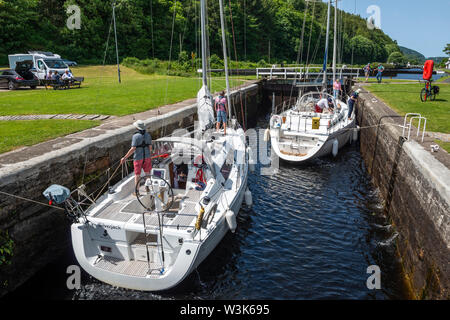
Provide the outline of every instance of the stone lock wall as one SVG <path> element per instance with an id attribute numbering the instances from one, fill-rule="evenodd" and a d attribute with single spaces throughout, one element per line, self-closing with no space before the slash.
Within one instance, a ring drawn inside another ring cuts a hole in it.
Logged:
<path id="1" fill-rule="evenodd" d="M 402 129 L 398 125 L 403 123 L 403 118 L 399 116 L 389 108 L 376 100 L 368 93 L 362 93 L 357 109 L 358 124 L 362 127 L 375 126 L 382 124 L 386 125 L 360 130 L 360 149 L 366 165 L 375 185 L 379 188 L 385 201 L 385 210 L 399 234 L 397 241 L 397 249 L 403 265 L 404 272 L 409 283 L 413 294 L 418 299 L 450 299 L 450 177 L 449 170 L 420 145 L 414 141 L 406 141 L 401 137 Z"/>

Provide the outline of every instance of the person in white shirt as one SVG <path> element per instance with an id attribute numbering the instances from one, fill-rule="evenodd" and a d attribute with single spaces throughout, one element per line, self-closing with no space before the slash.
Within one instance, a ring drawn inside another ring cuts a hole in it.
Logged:
<path id="1" fill-rule="evenodd" d="M 316 113 L 329 112 L 333 112 L 333 102 L 331 97 L 327 97 L 329 98 L 323 98 L 317 102 L 316 106 L 315 107 L 315 111 Z"/>
<path id="2" fill-rule="evenodd" d="M 69 71 L 67 71 L 63 74 L 62 79 L 65 80 L 69 80 L 73 78 L 73 74 Z"/>

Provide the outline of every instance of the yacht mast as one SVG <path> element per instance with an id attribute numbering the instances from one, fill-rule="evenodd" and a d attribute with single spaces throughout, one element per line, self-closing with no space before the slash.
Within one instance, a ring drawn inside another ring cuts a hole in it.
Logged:
<path id="1" fill-rule="evenodd" d="M 327 21 L 326 41 L 325 51 L 324 64 L 323 68 L 324 70 L 324 75 L 322 84 L 324 92 L 327 88 L 327 69 L 328 55 L 329 37 L 330 21 L 331 1 L 332 0 L 329 0 L 328 4 Z"/>
<path id="2" fill-rule="evenodd" d="M 336 58 L 337 44 L 337 6 L 338 0 L 335 0 L 335 5 L 334 24 L 334 34 L 333 38 L 334 38 L 333 57 L 333 83 L 335 82 L 336 78 L 336 64 L 337 56 Z"/>
<path id="3" fill-rule="evenodd" d="M 225 24 L 224 15 L 223 4 L 223 0 L 219 0 L 220 10 L 221 27 L 222 31 L 223 52 L 224 58 L 225 73 L 226 81 L 226 85 L 227 91 L 226 91 L 228 107 L 229 119 L 231 119 L 231 115 L 230 96 L 230 87 L 229 78 L 228 65 L 227 48 L 226 43 Z"/>
<path id="4" fill-rule="evenodd" d="M 206 0 L 202 0 L 200 1 L 201 9 L 201 32 L 202 54 L 202 74 L 203 84 L 206 88 L 208 84 L 207 81 L 207 54 L 206 41 L 207 37 L 206 30 Z"/>

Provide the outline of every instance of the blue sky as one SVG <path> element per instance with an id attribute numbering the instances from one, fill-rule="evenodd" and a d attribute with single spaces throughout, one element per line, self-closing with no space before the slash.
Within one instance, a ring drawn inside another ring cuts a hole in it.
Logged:
<path id="1" fill-rule="evenodd" d="M 367 12 L 367 8 L 372 5 L 376 5 L 380 8 L 381 16 L 381 29 L 400 45 L 418 51 L 427 57 L 442 56 L 446 56 L 443 50 L 447 43 L 450 43 L 450 0 L 356 0 L 356 13 L 366 19 L 371 15 Z M 355 13 L 355 0 L 341 0 L 338 7 L 349 13 Z"/>

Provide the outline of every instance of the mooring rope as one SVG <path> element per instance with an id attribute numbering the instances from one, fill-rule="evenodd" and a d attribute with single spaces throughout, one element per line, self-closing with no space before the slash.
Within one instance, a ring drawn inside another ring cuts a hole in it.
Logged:
<path id="1" fill-rule="evenodd" d="M 63 208 L 51 205 L 41 202 L 27 198 L 22 197 L 12 194 L 6 192 L 0 191 L 0 195 L 1 194 L 12 197 L 22 200 L 26 201 L 31 202 L 45 206 L 58 209 L 59 210 L 65 211 L 65 209 Z"/>
<path id="2" fill-rule="evenodd" d="M 101 190 L 98 194 L 94 199 L 94 203 L 97 200 L 102 193 L 104 189 L 109 183 L 115 175 L 118 170 L 118 169 L 123 165 L 119 164 L 112 175 L 110 177 L 104 185 Z"/>

